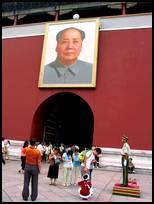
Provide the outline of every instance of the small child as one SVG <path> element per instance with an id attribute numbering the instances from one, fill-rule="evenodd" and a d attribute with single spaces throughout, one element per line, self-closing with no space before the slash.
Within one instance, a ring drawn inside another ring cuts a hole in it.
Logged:
<path id="1" fill-rule="evenodd" d="M 89 180 L 89 174 L 84 174 L 83 176 L 83 180 L 79 182 L 78 183 L 79 187 L 80 186 L 78 190 L 79 194 L 81 198 L 87 200 L 93 193 L 92 185 L 90 181 Z"/>
<path id="2" fill-rule="evenodd" d="M 134 172 L 135 166 L 132 161 L 134 159 L 130 158 L 129 158 L 128 171 L 128 173 L 134 173 L 135 171 Z"/>

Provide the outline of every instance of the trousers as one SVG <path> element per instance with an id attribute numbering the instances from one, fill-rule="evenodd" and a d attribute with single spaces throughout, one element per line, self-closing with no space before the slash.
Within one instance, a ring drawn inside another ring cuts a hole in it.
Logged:
<path id="1" fill-rule="evenodd" d="M 71 183 L 72 169 L 72 168 L 63 167 L 63 174 L 64 180 L 64 184 L 66 184 L 70 185 Z"/>
<path id="2" fill-rule="evenodd" d="M 25 166 L 24 173 L 24 184 L 22 194 L 23 199 L 26 200 L 28 199 L 29 195 L 29 186 L 31 180 L 31 199 L 32 201 L 36 200 L 36 199 L 38 195 L 38 176 L 39 170 L 37 166 L 35 165 L 26 164 Z"/>
<path id="3" fill-rule="evenodd" d="M 124 186 L 128 186 L 128 164 L 129 158 L 128 157 L 126 158 L 123 154 L 122 157 L 122 161 L 123 175 L 123 184 Z M 126 161 L 126 166 L 124 163 L 125 159 Z"/>

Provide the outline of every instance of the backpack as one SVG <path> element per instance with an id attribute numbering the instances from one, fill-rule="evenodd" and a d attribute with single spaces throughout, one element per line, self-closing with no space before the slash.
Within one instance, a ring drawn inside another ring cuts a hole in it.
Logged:
<path id="1" fill-rule="evenodd" d="M 84 150 L 80 152 L 79 155 L 79 160 L 82 164 L 84 162 L 86 157 L 86 153 L 89 151 L 92 151 L 90 150 Z"/>

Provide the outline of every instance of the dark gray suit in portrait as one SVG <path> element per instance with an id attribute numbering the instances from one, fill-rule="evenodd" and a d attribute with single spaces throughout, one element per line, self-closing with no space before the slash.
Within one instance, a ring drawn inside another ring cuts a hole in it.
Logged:
<path id="1" fill-rule="evenodd" d="M 57 57 L 57 59 L 56 60 L 48 64 L 44 67 L 44 71 L 43 82 L 45 84 L 74 84 L 91 83 L 92 81 L 92 64 L 90 63 L 79 60 L 77 60 L 77 62 L 69 67 L 66 67 L 62 64 L 60 62 Z"/>

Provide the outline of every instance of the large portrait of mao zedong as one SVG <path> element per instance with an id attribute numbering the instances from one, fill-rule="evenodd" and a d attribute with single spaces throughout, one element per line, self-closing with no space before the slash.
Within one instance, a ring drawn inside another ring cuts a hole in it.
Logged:
<path id="1" fill-rule="evenodd" d="M 42 88 L 57 87 L 96 87 L 97 61 L 98 40 L 99 28 L 99 19 L 97 18 L 92 19 L 76 20 L 72 20 L 62 21 L 51 23 L 47 23 L 46 26 L 44 40 L 42 55 L 40 70 L 38 87 Z"/>

